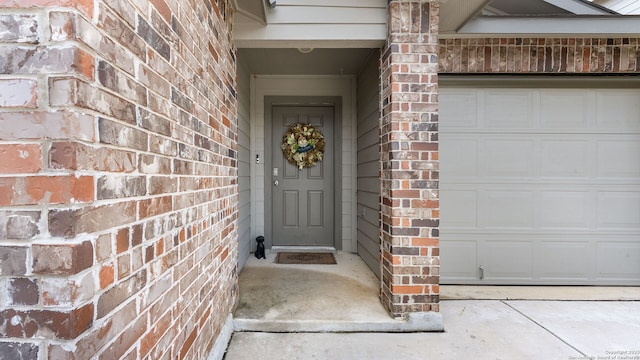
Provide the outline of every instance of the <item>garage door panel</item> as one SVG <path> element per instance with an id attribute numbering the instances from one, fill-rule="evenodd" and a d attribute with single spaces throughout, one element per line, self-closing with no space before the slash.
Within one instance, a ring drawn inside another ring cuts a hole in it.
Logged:
<path id="1" fill-rule="evenodd" d="M 589 176 L 593 165 L 590 161 L 590 150 L 593 145 L 589 140 L 553 140 L 542 140 L 540 147 L 540 175 L 544 177 L 572 177 L 583 178 Z"/>
<path id="2" fill-rule="evenodd" d="M 588 280 L 591 267 L 594 261 L 594 255 L 592 251 L 593 245 L 586 241 L 581 242 L 577 241 L 564 241 L 550 236 L 547 240 L 539 242 L 536 247 L 536 278 L 543 280 L 551 280 L 564 279 L 572 282 L 577 280 L 582 281 Z"/>
<path id="3" fill-rule="evenodd" d="M 640 131 L 640 92 L 636 90 L 598 90 L 597 106 L 597 124 L 599 129 L 606 131 L 614 130 L 631 131 Z"/>
<path id="4" fill-rule="evenodd" d="M 477 156 L 478 152 L 478 141 L 474 139 L 470 140 L 469 139 L 449 138 L 441 143 L 440 151 L 445 156 L 444 160 L 440 157 L 441 162 L 447 167 L 446 171 L 452 178 L 462 178 L 475 177 L 477 176 L 478 164 Z"/>
<path id="5" fill-rule="evenodd" d="M 640 278 L 640 243 L 637 241 L 619 242 L 606 242 L 598 244 L 598 259 L 597 263 L 598 277 L 605 278 L 622 280 L 627 279 L 636 279 Z"/>
<path id="6" fill-rule="evenodd" d="M 576 129 L 588 129 L 592 127 L 590 119 L 589 107 L 588 105 L 591 100 L 592 92 L 575 92 L 574 90 L 561 89 L 557 90 L 551 90 L 541 93 L 540 98 L 540 116 L 542 128 L 557 129 L 571 129 L 572 132 Z"/>
<path id="7" fill-rule="evenodd" d="M 532 191 L 516 191 L 488 190 L 483 193 L 480 204 L 479 211 L 481 222 L 480 227 L 499 229 L 511 229 L 515 228 L 524 229 L 529 229 L 533 228 L 533 209 L 534 197 Z"/>
<path id="8" fill-rule="evenodd" d="M 534 112 L 538 111 L 534 107 L 534 93 L 527 90 L 512 89 L 506 90 L 495 90 L 491 89 L 484 92 L 484 109 L 482 123 L 485 128 L 512 129 L 517 129 L 534 128 L 538 126 L 534 122 Z M 504 105 L 509 103 L 509 107 Z"/>
<path id="9" fill-rule="evenodd" d="M 593 193 L 589 191 L 541 191 L 537 198 L 539 202 L 535 205 L 538 210 L 539 227 L 542 229 L 589 229 L 594 218 Z"/>
<path id="10" fill-rule="evenodd" d="M 449 226 L 456 229 L 462 229 L 466 228 L 475 229 L 478 225 L 478 214 L 477 210 L 478 206 L 477 192 L 475 191 L 456 190 L 446 191 L 446 201 L 443 201 L 441 196 L 441 214 L 447 217 Z"/>
<path id="11" fill-rule="evenodd" d="M 478 279 L 478 266 L 477 261 L 478 257 L 476 241 L 462 240 L 457 240 L 453 238 L 448 241 L 446 246 L 441 248 L 441 254 L 452 260 L 441 264 L 441 273 L 446 272 L 450 278 L 460 280 L 470 281 L 468 280 Z"/>
<path id="12" fill-rule="evenodd" d="M 597 195 L 597 222 L 598 228 L 605 229 L 629 229 L 636 230 L 640 229 L 640 191 L 618 191 L 614 192 L 600 191 Z"/>
<path id="13" fill-rule="evenodd" d="M 510 140 L 486 139 L 483 146 L 485 151 L 480 164 L 481 169 L 486 169 L 486 176 L 499 178 L 508 177 L 527 177 L 533 175 L 534 144 L 532 140 Z"/>
<path id="14" fill-rule="evenodd" d="M 531 284 L 640 285 L 640 86 L 636 89 L 559 88 L 553 89 L 517 88 L 456 88 L 453 94 L 447 87 L 441 87 L 440 118 L 441 283 L 465 284 Z M 484 279 L 480 279 L 480 265 L 484 268 Z"/>
<path id="15" fill-rule="evenodd" d="M 439 99 L 439 105 L 450 109 L 449 117 L 447 117 L 447 127 L 452 128 L 477 128 L 477 91 L 474 89 L 456 89 L 451 91 L 452 96 Z"/>
<path id="16" fill-rule="evenodd" d="M 605 141 L 598 141 L 597 146 L 597 176 L 604 178 L 611 177 L 640 179 L 640 140 L 636 141 L 622 140 L 607 140 Z"/>
<path id="17" fill-rule="evenodd" d="M 480 264 L 484 269 L 484 276 L 486 280 L 525 279 L 529 279 L 533 277 L 533 246 L 531 242 L 525 241 L 519 241 L 498 240 L 494 241 L 486 241 L 481 249 L 481 256 L 485 261 Z"/>

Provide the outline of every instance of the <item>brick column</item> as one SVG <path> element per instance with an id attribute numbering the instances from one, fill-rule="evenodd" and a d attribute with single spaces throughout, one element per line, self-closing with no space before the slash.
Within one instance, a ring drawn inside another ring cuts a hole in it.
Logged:
<path id="1" fill-rule="evenodd" d="M 425 0 L 390 0 L 389 5 L 389 32 L 387 42 L 381 56 L 381 180 L 381 225 L 382 281 L 381 300 L 394 317 L 406 317 L 411 313 L 439 311 L 439 233 L 438 150 L 438 86 L 437 82 L 438 48 L 438 3 Z"/>

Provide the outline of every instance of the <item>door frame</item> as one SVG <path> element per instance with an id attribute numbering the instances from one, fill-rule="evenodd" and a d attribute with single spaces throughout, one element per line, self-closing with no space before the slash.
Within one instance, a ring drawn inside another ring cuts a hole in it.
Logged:
<path id="1" fill-rule="evenodd" d="M 339 157 L 341 163 L 333 162 L 338 169 L 334 175 L 334 194 L 339 195 L 338 202 L 334 204 L 336 220 L 334 224 L 335 235 L 334 239 L 336 249 L 353 253 L 357 252 L 357 241 L 356 192 L 357 184 L 356 139 L 357 129 L 355 96 L 356 86 L 356 76 L 312 75 L 251 75 L 251 151 L 252 155 L 251 170 L 251 224 L 252 240 L 261 235 L 265 236 L 265 246 L 272 247 L 271 230 L 267 217 L 271 204 L 271 194 L 266 191 L 272 186 L 265 187 L 266 153 L 266 139 L 269 135 L 265 126 L 265 99 L 269 97 L 322 97 L 340 100 L 341 110 L 337 110 L 335 132 L 339 137 L 336 141 L 336 152 L 340 152 Z"/>
<path id="2" fill-rule="evenodd" d="M 342 191 L 341 182 L 336 180 L 342 178 L 342 167 L 337 165 L 342 164 L 342 144 L 340 140 L 342 137 L 342 101 L 341 97 L 331 96 L 266 96 L 264 101 L 265 157 L 264 191 L 265 195 L 265 212 L 265 246 L 270 249 L 273 245 L 273 206 L 273 192 L 271 170 L 273 166 L 271 156 L 270 156 L 273 146 L 280 146 L 272 142 L 272 133 L 273 127 L 272 110 L 273 106 L 287 106 L 287 105 L 304 107 L 307 106 L 330 105 L 334 107 L 333 129 L 333 137 L 331 141 L 333 145 L 333 193 L 334 209 L 340 206 L 342 199 Z M 341 242 L 339 238 L 340 232 L 337 230 L 342 228 L 340 211 L 333 211 L 333 246 L 337 249 L 341 249 Z"/>

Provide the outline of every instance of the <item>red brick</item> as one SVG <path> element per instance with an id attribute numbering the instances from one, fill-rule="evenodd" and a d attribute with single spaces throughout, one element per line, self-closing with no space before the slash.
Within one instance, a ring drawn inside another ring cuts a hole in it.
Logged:
<path id="1" fill-rule="evenodd" d="M 118 280 L 122 280 L 130 274 L 132 270 L 131 264 L 132 260 L 132 254 L 129 252 L 118 256 L 116 261 L 117 265 L 117 272 L 118 272 L 117 276 Z"/>
<path id="2" fill-rule="evenodd" d="M 97 313 L 98 318 L 102 318 L 118 306 L 123 303 L 144 288 L 147 282 L 147 274 L 145 270 L 143 270 L 115 284 L 100 296 L 98 300 Z"/>
<path id="3" fill-rule="evenodd" d="M 66 312 L 47 310 L 39 310 L 17 311 L 11 309 L 0 311 L 0 322 L 6 324 L 6 328 L 0 329 L 0 336 L 5 337 L 28 338 L 44 336 L 45 338 L 69 340 L 74 339 L 83 332 L 90 328 L 93 322 L 93 304 L 88 304 L 82 307 Z M 18 318 L 18 323 L 13 321 Z"/>
<path id="4" fill-rule="evenodd" d="M 92 272 L 81 274 L 81 276 L 67 277 L 42 277 L 40 284 L 40 289 L 42 300 L 42 304 L 48 307 L 61 306 L 77 306 L 91 299 L 95 294 L 95 287 Z"/>
<path id="5" fill-rule="evenodd" d="M 391 291 L 395 294 L 422 294 L 424 291 L 424 286 L 411 286 L 393 285 Z"/>
<path id="6" fill-rule="evenodd" d="M 411 207 L 414 208 L 432 208 L 436 209 L 439 208 L 439 201 L 435 200 L 412 200 L 411 203 Z"/>
<path id="7" fill-rule="evenodd" d="M 93 116 L 71 112 L 64 110 L 57 112 L 20 112 L 0 113 L 0 122 L 3 124 L 0 127 L 0 139 L 11 141 L 18 140 L 29 140 L 46 138 L 49 139 L 76 139 L 88 141 L 93 141 L 95 138 L 95 119 Z"/>
<path id="8" fill-rule="evenodd" d="M 115 279 L 114 276 L 114 269 L 113 264 L 108 264 L 110 265 L 105 265 L 100 268 L 99 278 L 100 280 L 100 289 L 104 289 L 106 288 L 113 283 Z"/>
<path id="9" fill-rule="evenodd" d="M 0 178 L 0 188 L 12 189 L 9 193 L 5 193 L 4 196 L 0 195 L 0 205 L 24 205 L 47 204 L 63 204 L 75 202 L 88 202 L 93 200 L 94 195 L 93 177 L 87 176 L 82 176 L 77 178 L 74 176 L 29 176 L 31 177 L 11 178 Z"/>
<path id="10" fill-rule="evenodd" d="M 30 144 L 0 144 L 0 158 L 3 162 L 0 162 L 0 173 L 6 174 L 19 173 L 35 173 L 41 170 L 42 166 L 42 157 L 40 145 Z"/>
<path id="11" fill-rule="evenodd" d="M 164 316 L 159 319 L 158 322 L 154 323 L 148 333 L 144 335 L 140 341 L 140 356 L 142 357 L 146 356 L 149 352 L 157 343 L 160 338 L 166 333 L 168 329 L 171 324 L 172 319 L 171 312 L 167 312 Z"/>
<path id="12" fill-rule="evenodd" d="M 49 87 L 50 105 L 54 107 L 68 108 L 70 106 L 74 106 L 83 109 L 93 110 L 102 114 L 116 118 L 129 123 L 135 124 L 136 120 L 135 108 L 134 104 L 120 97 L 107 92 L 88 83 L 75 78 L 60 77 L 62 78 L 49 78 Z"/>
<path id="13" fill-rule="evenodd" d="M 86 241 L 80 244 L 69 244 L 53 245 L 37 244 L 32 246 L 33 260 L 33 274 L 75 274 L 92 266 L 93 264 L 93 247 L 91 242 Z"/>
<path id="14" fill-rule="evenodd" d="M 427 238 L 412 238 L 411 241 L 411 245 L 414 246 L 422 246 L 435 247 L 439 246 L 439 239 Z"/>
<path id="15" fill-rule="evenodd" d="M 123 202 L 119 203 L 106 205 L 80 209 L 66 210 L 61 209 L 57 210 L 50 210 L 48 216 L 49 226 L 49 230 L 52 236 L 59 236 L 71 238 L 78 234 L 85 232 L 92 233 L 124 225 L 134 221 L 136 216 L 136 206 L 135 202 Z"/>
<path id="16" fill-rule="evenodd" d="M 124 359 L 124 356 L 136 341 L 143 335 L 147 328 L 146 321 L 146 317 L 142 316 L 138 316 L 138 317 L 131 319 L 126 329 L 120 335 L 116 337 L 114 342 L 109 345 L 100 355 L 97 359 L 103 360 L 120 359 Z"/>
<path id="17" fill-rule="evenodd" d="M 150 0 L 151 4 L 156 8 L 159 13 L 167 22 L 167 23 L 171 23 L 171 19 L 172 11 L 164 0 Z"/>
<path id="18" fill-rule="evenodd" d="M 129 230 L 128 228 L 119 229 L 116 235 L 116 246 L 117 254 L 119 254 L 123 252 L 128 250 L 130 248 L 129 235 Z"/>
<path id="19" fill-rule="evenodd" d="M 140 201 L 139 206 L 139 217 L 142 219 L 149 217 L 155 216 L 172 211 L 172 196 L 165 196 L 163 197 L 157 197 Z"/>
<path id="20" fill-rule="evenodd" d="M 0 3 L 0 8 L 21 8 L 44 7 L 72 7 L 82 11 L 91 17 L 93 12 L 93 0 L 6 0 Z"/>
<path id="21" fill-rule="evenodd" d="M 179 359 L 183 359 L 185 358 L 187 353 L 193 344 L 193 343 L 195 339 L 198 334 L 198 329 L 196 326 L 191 332 L 185 341 L 180 350 Z"/>
<path id="22" fill-rule="evenodd" d="M 8 290 L 7 294 L 9 297 L 9 305 L 36 305 L 39 301 L 39 291 L 38 282 L 36 279 L 24 278 L 11 278 L 8 283 Z"/>
<path id="23" fill-rule="evenodd" d="M 136 156 L 134 152 L 100 147 L 91 147 L 85 144 L 65 141 L 52 143 L 49 155 L 48 166 L 53 169 L 84 170 L 92 170 L 114 172 L 133 172 L 136 168 Z"/>

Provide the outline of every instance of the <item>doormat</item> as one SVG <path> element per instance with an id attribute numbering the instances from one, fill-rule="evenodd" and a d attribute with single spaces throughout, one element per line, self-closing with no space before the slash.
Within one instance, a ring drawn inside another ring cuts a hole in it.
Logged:
<path id="1" fill-rule="evenodd" d="M 337 264 L 333 253 L 329 252 L 316 253 L 300 252 L 278 252 L 276 259 L 276 263 L 281 264 Z"/>

